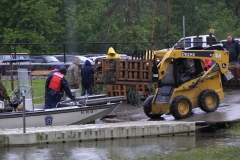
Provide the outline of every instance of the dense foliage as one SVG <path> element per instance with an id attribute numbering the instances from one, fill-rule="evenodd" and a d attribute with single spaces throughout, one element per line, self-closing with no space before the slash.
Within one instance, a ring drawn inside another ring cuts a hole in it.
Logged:
<path id="1" fill-rule="evenodd" d="M 225 39 L 226 35 L 230 33 L 234 37 L 239 37 L 240 27 L 239 23 L 240 19 L 239 10 L 240 4 L 239 0 L 148 0 L 50 0 L 1 0 L 0 3 L 0 53 L 10 52 L 50 53 L 76 52 L 80 53 L 101 52 L 106 52 L 109 46 L 114 46 L 118 52 L 128 52 L 137 49 L 150 49 L 154 43 L 154 49 L 160 49 L 164 47 L 162 42 L 175 42 L 183 36 L 183 15 L 185 18 L 185 35 L 189 36 L 201 34 L 209 34 L 209 28 L 215 29 L 215 35 L 218 40 Z M 88 42 L 101 42 L 104 44 L 92 44 Z M 116 45 L 112 42 L 121 42 Z M 102 42 L 111 42 L 106 44 Z M 126 42 L 132 42 L 127 45 Z M 22 43 L 21 45 L 16 43 Z"/>

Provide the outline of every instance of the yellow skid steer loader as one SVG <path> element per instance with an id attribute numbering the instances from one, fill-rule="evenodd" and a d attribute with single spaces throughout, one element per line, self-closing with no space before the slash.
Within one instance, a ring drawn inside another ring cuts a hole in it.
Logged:
<path id="1" fill-rule="evenodd" d="M 151 52 L 151 55 L 161 59 L 159 63 L 155 68 L 155 72 L 157 68 L 158 86 L 155 92 L 155 95 L 152 95 L 147 98 L 144 103 L 144 111 L 147 116 L 151 118 L 158 118 L 162 115 L 167 113 L 171 113 L 175 119 L 181 119 L 189 117 L 191 113 L 193 108 L 200 107 L 200 109 L 206 112 L 212 112 L 216 110 L 219 106 L 220 100 L 222 100 L 225 95 L 223 91 L 222 84 L 222 80 L 223 76 L 229 72 L 228 68 L 229 60 L 229 52 L 224 50 L 223 48 L 219 48 L 209 47 L 201 50 L 192 48 L 191 50 L 176 50 L 178 49 L 163 51 L 147 51 L 146 54 Z M 206 70 L 204 64 L 206 60 L 211 60 L 212 64 L 210 69 Z M 156 72 L 152 74 L 156 76 Z"/>

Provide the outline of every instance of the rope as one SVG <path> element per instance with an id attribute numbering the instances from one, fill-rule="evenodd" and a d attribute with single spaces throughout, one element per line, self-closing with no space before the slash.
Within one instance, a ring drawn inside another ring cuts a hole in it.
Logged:
<path id="1" fill-rule="evenodd" d="M 42 98 L 45 96 L 40 96 L 38 97 L 33 98 L 33 99 Z"/>

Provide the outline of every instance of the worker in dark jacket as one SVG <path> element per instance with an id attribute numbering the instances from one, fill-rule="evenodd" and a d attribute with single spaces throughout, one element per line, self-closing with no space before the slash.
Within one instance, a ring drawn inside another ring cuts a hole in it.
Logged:
<path id="1" fill-rule="evenodd" d="M 240 60 L 240 46 L 239 42 L 233 39 L 232 36 L 228 35 L 227 36 L 227 41 L 223 44 L 223 48 L 226 48 L 229 52 L 229 63 L 236 63 L 237 60 Z"/>
<path id="2" fill-rule="evenodd" d="M 60 102 L 63 95 L 63 91 L 65 91 L 67 95 L 71 100 L 75 100 L 75 98 L 72 94 L 70 90 L 70 87 L 67 80 L 66 80 L 65 76 L 67 72 L 66 68 L 65 66 L 61 66 L 59 69 L 59 72 L 54 72 L 48 76 L 47 80 L 46 81 L 46 89 L 47 87 L 46 94 L 46 98 L 45 109 L 54 108 L 58 106 L 56 105 Z"/>
<path id="3" fill-rule="evenodd" d="M 93 83 L 93 79 L 94 69 L 91 64 L 89 60 L 86 60 L 85 62 L 85 66 L 81 69 L 82 85 L 82 95 L 83 97 L 86 93 L 87 90 L 87 94 L 92 95 Z"/>
<path id="4" fill-rule="evenodd" d="M 50 72 L 54 72 L 59 71 L 59 70 L 61 66 L 62 65 L 56 65 L 55 68 Z"/>

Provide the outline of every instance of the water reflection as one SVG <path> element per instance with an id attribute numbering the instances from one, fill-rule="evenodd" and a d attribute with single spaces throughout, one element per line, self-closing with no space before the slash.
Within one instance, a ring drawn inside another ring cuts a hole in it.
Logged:
<path id="1" fill-rule="evenodd" d="M 104 141 L 84 142 L 79 142 L 60 144 L 49 144 L 39 145 L 28 147 L 6 147 L 0 149 L 0 159 L 7 160 L 26 160 L 30 159 L 39 160 L 50 160 L 54 159 L 59 160 L 65 159 L 74 160 L 96 160 L 119 159 L 125 158 L 128 159 L 135 159 L 138 157 L 144 156 L 149 157 L 159 153 L 164 154 L 168 154 L 173 153 L 179 151 L 185 151 L 197 148 L 206 148 L 230 146 L 236 145 L 240 145 L 240 140 L 235 138 L 223 136 L 217 136 L 210 134 L 201 134 L 199 135 L 188 135 L 190 136 L 183 135 L 171 136 L 157 137 L 145 138 L 123 139 L 108 140 Z"/>

